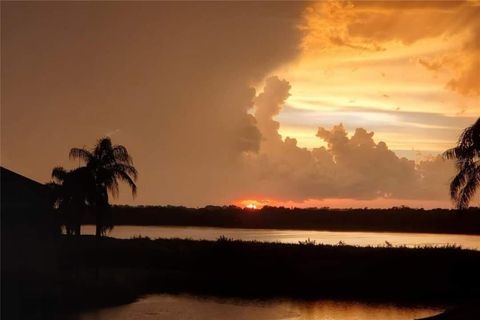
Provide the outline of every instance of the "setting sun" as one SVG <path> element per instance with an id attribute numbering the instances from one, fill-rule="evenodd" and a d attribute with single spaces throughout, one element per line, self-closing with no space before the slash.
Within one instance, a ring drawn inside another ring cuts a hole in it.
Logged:
<path id="1" fill-rule="evenodd" d="M 242 199 L 244 200 L 239 200 L 234 202 L 237 206 L 248 209 L 255 210 L 263 208 L 266 204 L 267 206 L 269 202 L 265 200 L 260 200 L 246 199 Z"/>

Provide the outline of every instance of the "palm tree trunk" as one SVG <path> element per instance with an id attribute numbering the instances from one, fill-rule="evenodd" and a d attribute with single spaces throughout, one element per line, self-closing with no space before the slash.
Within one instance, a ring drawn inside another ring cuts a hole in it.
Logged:
<path id="1" fill-rule="evenodd" d="M 96 230 L 95 239 L 96 237 L 95 244 L 95 280 L 98 284 L 99 278 L 99 266 L 100 252 L 99 254 L 100 247 L 100 243 L 102 234 L 102 230 L 103 220 L 101 216 L 102 214 L 101 209 L 97 208 L 96 211 Z"/>
<path id="2" fill-rule="evenodd" d="M 99 251 L 100 243 L 101 238 L 99 237 L 102 235 L 99 235 L 98 226 L 97 227 L 96 237 L 95 246 L 95 280 L 98 284 L 99 276 L 99 261 L 100 255 Z"/>
<path id="3" fill-rule="evenodd" d="M 96 229 L 96 233 L 95 233 L 97 240 L 101 237 L 102 233 L 101 228 L 101 226 L 97 220 Z"/>

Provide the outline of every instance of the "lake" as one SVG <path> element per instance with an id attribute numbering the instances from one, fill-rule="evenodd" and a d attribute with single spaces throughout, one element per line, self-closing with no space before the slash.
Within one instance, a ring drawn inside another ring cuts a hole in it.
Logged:
<path id="1" fill-rule="evenodd" d="M 373 232 L 349 232 L 327 231 L 289 230 L 267 229 L 251 229 L 229 228 L 174 226 L 117 226 L 107 235 L 114 238 L 127 239 L 138 236 L 148 237 L 153 239 L 158 238 L 174 238 L 200 240 L 215 240 L 222 236 L 238 240 L 289 243 L 296 243 L 309 239 L 317 243 L 328 244 L 337 244 L 341 242 L 348 245 L 365 246 L 386 246 L 386 241 L 394 246 L 404 245 L 409 247 L 420 246 L 434 246 L 457 245 L 467 249 L 480 250 L 480 236 L 474 235 L 441 234 L 413 233 Z M 95 226 L 91 225 L 86 225 L 82 227 L 82 234 L 95 234 Z"/>
<path id="2" fill-rule="evenodd" d="M 153 319 L 160 320 L 205 320 L 218 319 L 241 320 L 278 320 L 282 319 L 297 320 L 405 320 L 417 319 L 437 314 L 444 310 L 440 307 L 406 307 L 384 304 L 372 304 L 352 302 L 344 302 L 327 300 L 317 301 L 295 301 L 291 300 L 259 301 L 218 298 L 209 298 L 186 295 L 176 295 L 162 294 L 147 296 L 131 304 L 88 312 L 75 317 L 76 320 L 149 320 Z"/>

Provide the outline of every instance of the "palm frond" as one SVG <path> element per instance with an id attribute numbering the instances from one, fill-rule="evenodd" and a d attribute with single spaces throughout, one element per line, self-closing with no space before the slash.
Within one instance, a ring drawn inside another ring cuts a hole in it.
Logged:
<path id="1" fill-rule="evenodd" d="M 457 201 L 460 192 L 469 178 L 470 177 L 472 168 L 469 164 L 465 163 L 463 165 L 459 165 L 458 167 L 458 171 L 457 175 L 453 178 L 450 184 L 450 194 L 451 198 L 455 201 Z"/>
<path id="2" fill-rule="evenodd" d="M 88 164 L 92 159 L 93 158 L 93 154 L 88 150 L 84 148 L 72 148 L 69 153 L 69 158 L 72 159 L 79 159 L 83 161 Z"/>
<path id="3" fill-rule="evenodd" d="M 116 161 L 125 163 L 131 165 L 132 163 L 132 158 L 129 154 L 126 148 L 122 145 L 114 145 L 112 151 L 113 151 L 113 155 Z"/>
<path id="4" fill-rule="evenodd" d="M 476 190 L 480 183 L 480 167 L 479 163 L 480 151 L 480 118 L 478 118 L 476 122 L 471 126 L 465 129 L 460 136 L 456 147 L 449 149 L 443 153 L 443 157 L 447 159 L 454 159 L 458 171 L 457 175 L 452 180 L 450 186 L 450 194 L 452 199 L 456 202 L 456 206 L 460 209 L 467 208 L 471 199 L 474 195 Z"/>
<path id="5" fill-rule="evenodd" d="M 478 171 L 476 175 L 470 176 L 463 189 L 460 191 L 457 202 L 457 207 L 460 209 L 464 209 L 468 208 L 468 206 L 472 198 L 476 191 L 476 190 L 480 183 L 480 174 Z"/>
<path id="6" fill-rule="evenodd" d="M 55 182 L 60 184 L 63 183 L 66 178 L 68 174 L 68 173 L 63 167 L 59 166 L 58 166 L 54 168 L 53 169 L 51 175 L 51 176 L 54 181 Z"/>
<path id="7" fill-rule="evenodd" d="M 134 167 L 131 165 L 116 163 L 113 167 L 112 165 L 112 170 L 115 172 L 124 172 L 130 176 L 135 182 L 138 177 L 138 172 L 135 167 Z"/>
<path id="8" fill-rule="evenodd" d="M 443 156 L 448 159 L 471 159 L 480 155 L 480 117 L 473 125 L 465 129 L 461 134 L 458 139 L 457 146 L 448 150 L 443 153 Z"/>
<path id="9" fill-rule="evenodd" d="M 119 185 L 117 180 L 113 177 L 109 183 L 107 184 L 107 188 L 111 193 L 114 198 L 117 198 L 119 194 Z"/>
<path id="10" fill-rule="evenodd" d="M 447 150 L 442 154 L 443 158 L 453 160 L 453 159 L 457 159 L 457 155 L 458 153 L 457 148 L 452 148 Z"/>
<path id="11" fill-rule="evenodd" d="M 126 172 L 122 171 L 117 171 L 115 174 L 117 178 L 128 184 L 131 189 L 132 193 L 132 196 L 135 197 L 137 192 L 137 187 L 134 181 L 133 180 Z"/>

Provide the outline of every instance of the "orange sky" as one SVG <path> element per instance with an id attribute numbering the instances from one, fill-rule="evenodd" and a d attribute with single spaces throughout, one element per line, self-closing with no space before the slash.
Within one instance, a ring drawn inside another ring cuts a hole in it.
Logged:
<path id="1" fill-rule="evenodd" d="M 1 19 L 1 164 L 39 181 L 48 182 L 51 168 L 59 164 L 71 169 L 79 164 L 68 161 L 68 148 L 91 145 L 101 136 L 110 135 L 114 141 L 128 148 L 140 173 L 138 198 L 134 199 L 123 189 L 117 203 L 142 204 L 165 204 L 197 206 L 258 201 L 290 206 L 381 207 L 404 204 L 419 207 L 451 206 L 448 196 L 448 183 L 454 172 L 453 166 L 435 156 L 454 144 L 462 129 L 474 122 L 480 113 L 480 24 L 480 1 L 339 1 L 312 2 L 147 2 L 143 3 L 123 2 L 99 3 L 77 2 L 2 2 Z"/>
<path id="2" fill-rule="evenodd" d="M 282 135 L 296 138 L 300 145 L 311 148 L 317 145 L 315 134 L 317 125 L 330 126 L 342 121 L 350 131 L 359 126 L 374 130 L 376 138 L 387 142 L 390 148 L 405 156 L 415 159 L 430 153 L 439 153 L 452 146 L 460 130 L 474 121 L 480 112 L 479 86 L 479 46 L 480 12 L 479 2 L 468 3 L 439 1 L 400 3 L 394 1 L 382 2 L 371 2 L 324 1 L 311 6 L 306 10 L 302 26 L 307 31 L 302 43 L 304 49 L 295 62 L 274 72 L 289 80 L 292 85 L 291 95 L 287 101 L 288 111 L 279 115 Z M 305 114 L 316 121 L 307 121 Z"/>
<path id="3" fill-rule="evenodd" d="M 232 203 L 237 206 L 253 209 L 260 209 L 265 206 L 271 206 L 291 208 L 295 207 L 302 208 L 326 207 L 333 208 L 376 208 L 389 208 L 401 205 L 413 208 L 421 208 L 430 209 L 446 207 L 445 201 L 439 200 L 413 200 L 403 199 L 402 201 L 398 201 L 398 199 L 387 199 L 381 198 L 370 200 L 344 199 L 324 199 L 320 200 L 316 199 L 308 199 L 302 202 L 294 201 L 288 201 L 272 199 L 264 199 L 260 197 L 255 198 L 255 195 L 253 199 L 247 198 L 235 201 Z"/>

